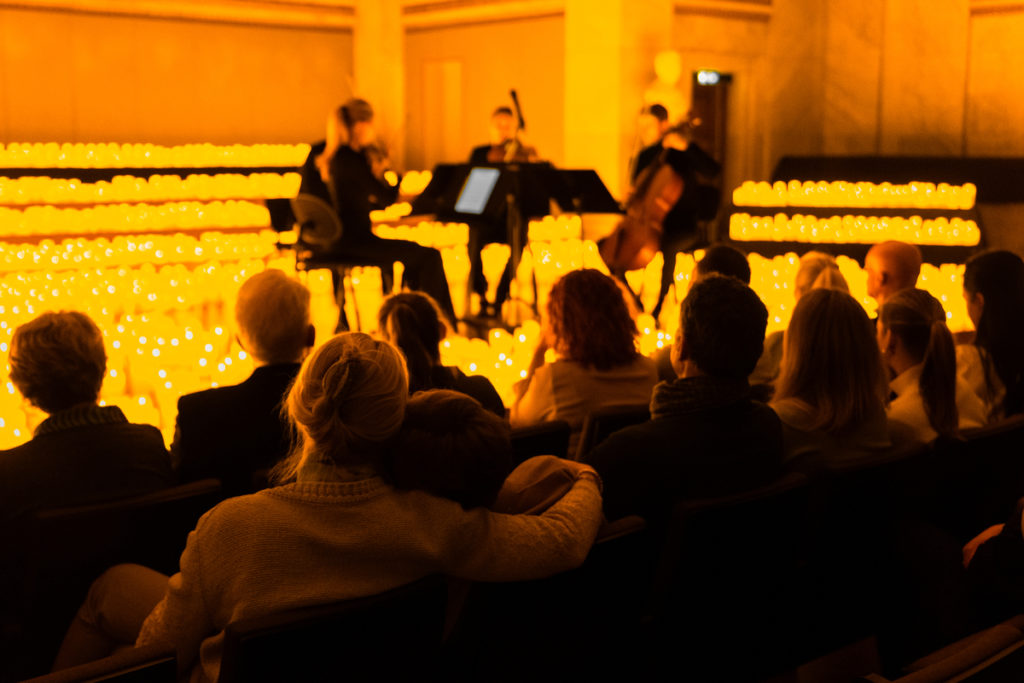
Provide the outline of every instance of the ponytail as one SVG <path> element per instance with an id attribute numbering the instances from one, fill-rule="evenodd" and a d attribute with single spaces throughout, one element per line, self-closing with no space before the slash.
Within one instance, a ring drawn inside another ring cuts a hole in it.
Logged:
<path id="1" fill-rule="evenodd" d="M 956 358 L 953 338 L 944 320 L 934 320 L 930 327 L 928 342 L 924 354 L 922 371 L 919 382 L 920 391 L 928 418 L 931 425 L 939 435 L 950 437 L 957 436 L 959 419 L 956 401 Z"/>
<path id="2" fill-rule="evenodd" d="M 431 355 L 419 334 L 417 317 L 411 307 L 403 303 L 392 306 L 386 319 L 386 325 L 383 331 L 387 338 L 399 348 L 405 356 L 409 374 L 409 388 L 411 393 L 432 388 L 431 373 L 434 364 Z"/>
<path id="3" fill-rule="evenodd" d="M 402 292 L 386 298 L 378 313 L 378 330 L 385 338 L 399 348 L 405 356 L 410 378 L 410 392 L 433 389 L 432 369 L 440 364 L 439 346 L 446 329 L 436 302 L 428 296 L 420 292 Z"/>
<path id="4" fill-rule="evenodd" d="M 886 301 L 879 313 L 882 325 L 899 338 L 909 354 L 922 364 L 919 388 L 926 415 L 932 428 L 941 436 L 957 436 L 959 419 L 956 401 L 956 359 L 954 341 L 946 323 L 946 315 L 941 303 L 925 290 L 911 288 L 902 290 Z"/>

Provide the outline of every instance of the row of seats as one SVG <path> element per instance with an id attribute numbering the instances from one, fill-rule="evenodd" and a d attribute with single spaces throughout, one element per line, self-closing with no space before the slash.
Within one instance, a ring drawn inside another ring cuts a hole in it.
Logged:
<path id="1" fill-rule="evenodd" d="M 925 525 L 951 539 L 950 547 L 959 552 L 961 528 L 972 533 L 1004 518 L 1024 488 L 1024 417 L 970 434 L 964 442 L 931 444 L 877 461 L 806 475 L 795 472 L 762 489 L 724 498 L 678 502 L 667 528 L 648 528 L 637 517 L 619 521 L 606 530 L 581 568 L 545 580 L 507 584 L 478 584 L 453 590 L 465 598 L 461 616 L 441 650 L 447 587 L 442 579 L 431 579 L 388 595 L 268 617 L 254 624 L 236 624 L 238 661 L 232 664 L 226 649 L 224 680 L 259 680 L 246 665 L 270 674 L 273 664 L 249 656 L 242 641 L 262 633 L 277 644 L 253 650 L 294 668 L 296 657 L 281 655 L 302 643 L 323 642 L 333 665 L 358 659 L 373 645 L 358 637 L 377 633 L 367 625 L 379 616 L 386 631 L 380 638 L 390 653 L 419 646 L 422 656 L 384 658 L 397 665 L 414 661 L 420 670 L 463 680 L 511 680 L 578 677 L 582 670 L 661 679 L 665 672 L 689 672 L 697 680 L 747 680 L 773 675 L 870 635 L 878 635 L 888 672 L 959 635 L 950 631 L 920 634 L 943 624 L 929 624 L 899 568 Z M 27 534 L 28 554 L 15 592 L 22 621 L 18 648 L 3 656 L 50 657 L 89 583 L 108 565 L 131 560 L 172 574 L 187 534 L 201 514 L 221 498 L 219 482 L 208 480 L 129 500 L 37 513 Z M 550 450 L 534 431 L 515 433 L 518 457 Z M 326 625 L 339 618 L 358 631 L 339 639 Z M 360 656 L 345 657 L 340 650 L 350 644 Z M 408 634 L 394 632 L 396 623 L 409 624 Z M 561 425 L 552 425 L 549 433 L 562 435 Z"/>

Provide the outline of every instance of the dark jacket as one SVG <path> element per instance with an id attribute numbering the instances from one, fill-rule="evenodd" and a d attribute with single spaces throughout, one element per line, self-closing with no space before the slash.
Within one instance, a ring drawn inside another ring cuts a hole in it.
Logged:
<path id="1" fill-rule="evenodd" d="M 473 398 L 489 411 L 501 417 L 505 417 L 506 410 L 502 400 L 489 379 L 481 375 L 467 376 L 458 367 L 436 366 L 431 370 L 431 389 L 447 389 L 457 391 Z"/>
<path id="2" fill-rule="evenodd" d="M 609 521 L 636 513 L 651 522 L 663 522 L 677 500 L 728 495 L 767 484 L 782 474 L 782 428 L 778 417 L 768 406 L 751 400 L 744 381 L 732 388 L 717 386 L 715 378 L 699 377 L 660 383 L 655 389 L 652 402 L 653 420 L 615 432 L 592 452 L 588 461 L 599 473 L 603 481 L 604 510 Z"/>
<path id="3" fill-rule="evenodd" d="M 35 510 L 117 499 L 151 492 L 173 485 L 173 475 L 161 432 L 151 425 L 130 424 L 118 407 L 78 406 L 55 414 L 37 428 L 35 437 L 21 446 L 0 452 L 0 523 Z"/>
<path id="4" fill-rule="evenodd" d="M 171 451 L 182 482 L 212 477 L 220 479 L 228 496 L 251 492 L 252 472 L 270 467 L 287 454 L 290 444 L 287 430 L 280 416 L 280 408 L 285 395 L 299 369 L 300 364 L 282 364 L 258 367 L 248 379 L 238 385 L 215 388 L 183 396 L 179 399 L 176 429 Z"/>

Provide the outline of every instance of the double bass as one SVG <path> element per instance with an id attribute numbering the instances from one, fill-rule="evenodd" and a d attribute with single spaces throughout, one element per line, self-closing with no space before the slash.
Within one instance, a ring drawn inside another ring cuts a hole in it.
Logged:
<path id="1" fill-rule="evenodd" d="M 519 138 L 520 131 L 525 130 L 525 123 L 515 89 L 510 89 L 510 95 L 515 109 L 516 127 L 512 137 L 494 145 L 488 150 L 487 159 L 488 163 L 511 163 L 518 162 L 522 163 L 539 161 L 539 156 L 535 147 L 522 144 Z"/>

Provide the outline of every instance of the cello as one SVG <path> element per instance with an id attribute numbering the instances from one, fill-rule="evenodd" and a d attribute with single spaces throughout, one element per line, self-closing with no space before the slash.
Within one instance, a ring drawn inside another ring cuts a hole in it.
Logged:
<path id="1" fill-rule="evenodd" d="M 719 172 L 717 163 L 689 141 L 696 126 L 700 124 L 700 119 L 689 118 L 664 133 L 663 142 L 664 148 L 653 163 L 641 172 L 636 187 L 625 205 L 625 214 L 614 231 L 599 244 L 600 255 L 613 273 L 645 268 L 661 248 L 666 216 L 674 209 L 687 192 L 690 196 L 697 188 L 697 180 L 694 171 L 705 167 L 711 174 Z"/>

